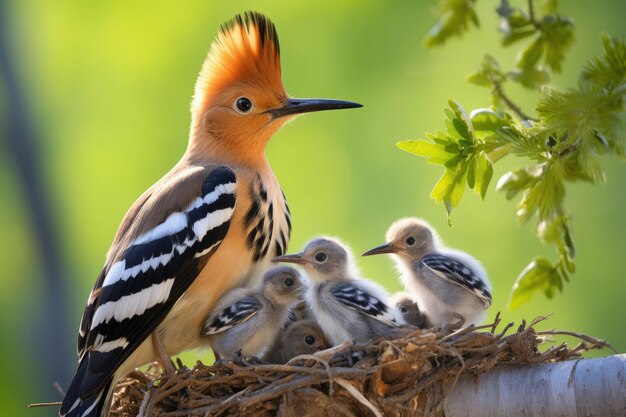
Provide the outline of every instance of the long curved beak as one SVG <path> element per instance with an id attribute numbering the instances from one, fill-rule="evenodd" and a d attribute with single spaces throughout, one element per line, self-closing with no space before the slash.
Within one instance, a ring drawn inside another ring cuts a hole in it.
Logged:
<path id="1" fill-rule="evenodd" d="M 354 102 L 340 100 L 324 99 L 311 99 L 289 98 L 283 106 L 279 108 L 268 110 L 272 117 L 276 118 L 303 113 L 320 111 L 331 110 L 355 108 L 363 107 L 362 105 Z"/>
<path id="2" fill-rule="evenodd" d="M 294 254 L 279 256 L 272 259 L 272 262 L 278 262 L 291 263 L 303 265 L 304 264 L 308 262 L 303 258 L 301 253 L 296 253 L 298 254 Z"/>
<path id="3" fill-rule="evenodd" d="M 361 256 L 368 256 L 380 254 L 396 253 L 398 249 L 394 246 L 392 242 L 388 242 L 388 243 L 383 244 L 369 250 L 363 253 Z"/>

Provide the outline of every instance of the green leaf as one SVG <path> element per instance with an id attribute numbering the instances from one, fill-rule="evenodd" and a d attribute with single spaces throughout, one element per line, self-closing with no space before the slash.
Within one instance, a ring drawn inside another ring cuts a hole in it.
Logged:
<path id="1" fill-rule="evenodd" d="M 451 224 L 451 215 L 452 209 L 456 207 L 460 201 L 464 193 L 466 179 L 467 177 L 467 164 L 464 164 L 457 169 L 446 168 L 446 170 L 433 189 L 430 196 L 438 203 L 443 202 L 447 212 L 448 218 L 448 223 Z"/>
<path id="2" fill-rule="evenodd" d="M 581 74 L 580 81 L 592 83 L 600 87 L 611 89 L 626 82 L 626 44 L 623 39 L 615 38 L 605 34 L 601 37 L 604 49 L 604 56 L 595 58 L 594 60 L 589 62 Z"/>
<path id="3" fill-rule="evenodd" d="M 459 119 L 453 119 L 452 122 L 455 129 L 461 136 L 461 137 L 471 139 L 471 137 L 469 133 L 467 125 L 464 123 Z"/>
<path id="4" fill-rule="evenodd" d="M 470 189 L 474 189 L 476 182 L 476 162 L 477 164 L 476 158 L 471 157 L 468 161 L 468 169 L 467 182 L 468 186 Z"/>
<path id="5" fill-rule="evenodd" d="M 478 16 L 475 11 L 475 0 L 438 0 L 437 4 L 437 8 L 439 19 L 431 29 L 423 42 L 427 48 L 444 44 L 447 40 L 454 36 L 460 36 L 468 30 L 471 23 L 478 28 L 479 24 Z"/>
<path id="6" fill-rule="evenodd" d="M 525 168 L 521 168 L 506 173 L 500 178 L 496 186 L 496 191 L 501 192 L 505 192 L 506 199 L 510 200 L 516 196 L 521 191 L 527 187 L 533 182 L 535 181 L 535 177 L 531 176 Z"/>
<path id="7" fill-rule="evenodd" d="M 492 82 L 488 75 L 483 72 L 479 71 L 477 71 L 467 76 L 467 81 L 478 86 L 491 87 L 493 83 Z"/>
<path id="8" fill-rule="evenodd" d="M 505 77 L 497 61 L 491 56 L 487 54 L 483 56 L 480 66 L 477 71 L 471 74 L 467 78 L 468 81 L 479 86 L 492 87 L 494 82 L 502 82 Z"/>
<path id="9" fill-rule="evenodd" d="M 549 82 L 550 76 L 548 72 L 541 67 L 535 67 L 527 69 L 517 69 L 512 71 L 508 74 L 508 78 L 515 82 L 520 84 L 527 88 L 531 89 L 535 89 Z"/>
<path id="10" fill-rule="evenodd" d="M 508 46 L 520 40 L 524 39 L 533 35 L 537 32 L 534 27 L 527 29 L 514 29 L 507 33 L 502 39 L 502 46 Z"/>
<path id="11" fill-rule="evenodd" d="M 544 50 L 544 40 L 541 36 L 537 38 L 522 51 L 518 58 L 516 66 L 523 71 L 527 71 L 526 72 L 534 70 L 537 65 L 538 64 Z"/>
<path id="12" fill-rule="evenodd" d="M 539 222 L 551 217 L 560 215 L 565 192 L 562 174 L 558 164 L 553 162 L 536 166 L 535 181 L 525 189 L 522 198 L 518 204 L 517 216 L 520 223 L 526 222 L 537 212 Z"/>
<path id="13" fill-rule="evenodd" d="M 475 137 L 474 131 L 471 120 L 469 116 L 465 111 L 455 100 L 449 99 L 448 102 L 449 105 L 457 119 L 464 125 L 463 130 L 467 134 L 466 136 L 460 135 L 463 137 L 473 140 Z M 458 133 L 461 134 L 461 132 Z"/>
<path id="14" fill-rule="evenodd" d="M 554 277 L 557 273 L 550 261 L 543 257 L 537 257 L 520 273 L 514 285 L 509 299 L 508 308 L 512 310 L 517 308 L 530 300 L 536 291 L 542 291 L 549 299 L 554 295 L 554 291 L 557 284 Z"/>
<path id="15" fill-rule="evenodd" d="M 561 71 L 561 64 L 565 57 L 565 52 L 570 48 L 574 41 L 574 22 L 570 18 L 556 15 L 548 15 L 543 18 L 540 25 L 542 32 L 542 37 L 545 49 L 545 60 L 552 70 L 557 73 Z"/>
<path id="16" fill-rule="evenodd" d="M 397 142 L 396 146 L 401 149 L 419 156 L 426 157 L 428 163 L 441 165 L 446 163 L 451 159 L 455 157 L 455 154 L 449 153 L 444 150 L 444 147 L 439 144 L 434 143 L 423 140 L 409 140 Z"/>
<path id="17" fill-rule="evenodd" d="M 470 114 L 470 119 L 475 131 L 479 131 L 494 132 L 498 129 L 509 125 L 511 120 L 504 117 L 504 116 L 491 109 L 486 108 L 474 109 Z"/>
<path id="18" fill-rule="evenodd" d="M 476 168 L 476 181 L 474 188 L 475 192 L 480 195 L 481 200 L 484 200 L 488 187 L 493 176 L 493 166 L 484 153 L 485 152 L 481 152 L 475 159 Z"/>

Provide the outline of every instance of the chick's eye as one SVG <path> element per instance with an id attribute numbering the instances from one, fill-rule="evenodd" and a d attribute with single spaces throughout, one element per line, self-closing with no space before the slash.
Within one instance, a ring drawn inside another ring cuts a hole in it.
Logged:
<path id="1" fill-rule="evenodd" d="M 284 284 L 288 287 L 292 286 L 294 283 L 293 279 L 291 278 L 287 278 L 284 280 Z"/>
<path id="2" fill-rule="evenodd" d="M 318 252 L 315 256 L 316 261 L 321 262 L 323 262 L 327 260 L 327 256 L 326 253 L 322 252 Z"/>
<path id="3" fill-rule="evenodd" d="M 315 337 L 311 335 L 307 335 L 304 340 L 307 345 L 313 345 L 315 342 L 316 341 Z"/>
<path id="4" fill-rule="evenodd" d="M 416 241 L 414 237 L 408 237 L 406 240 L 406 244 L 410 246 L 413 246 L 414 245 Z"/>
<path id="5" fill-rule="evenodd" d="M 253 106 L 252 102 L 249 98 L 245 97 L 241 97 L 236 100 L 235 105 L 236 109 L 241 113 L 245 113 L 249 112 L 252 108 Z"/>

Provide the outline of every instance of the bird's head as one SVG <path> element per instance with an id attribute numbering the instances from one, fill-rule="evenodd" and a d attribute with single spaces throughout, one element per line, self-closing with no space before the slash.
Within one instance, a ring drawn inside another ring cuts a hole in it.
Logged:
<path id="1" fill-rule="evenodd" d="M 439 239 L 430 225 L 423 220 L 415 218 L 404 218 L 393 223 L 388 230 L 386 234 L 386 243 L 369 250 L 362 254 L 362 256 L 367 256 L 379 254 L 392 254 L 396 255 L 401 259 L 409 261 L 418 260 L 426 254 L 433 251 L 437 248 Z"/>
<path id="2" fill-rule="evenodd" d="M 284 348 L 287 359 L 291 359 L 297 355 L 306 354 L 311 354 L 331 347 L 323 331 L 315 320 L 303 320 L 295 323 L 289 326 L 281 338 L 281 343 Z"/>
<path id="3" fill-rule="evenodd" d="M 423 327 L 427 319 L 421 312 L 417 303 L 408 293 L 402 292 L 395 293 L 390 299 L 390 302 L 399 310 L 405 322 L 411 325 L 419 327 Z"/>
<path id="4" fill-rule="evenodd" d="M 287 306 L 293 304 L 301 295 L 303 285 L 298 271 L 293 268 L 287 267 L 278 267 L 268 270 L 264 276 L 263 283 L 263 292 L 266 297 L 277 304 Z"/>
<path id="5" fill-rule="evenodd" d="M 254 164 L 264 160 L 265 148 L 272 135 L 287 121 L 298 114 L 317 111 L 361 107 L 360 104 L 337 100 L 313 99 L 295 99 L 288 96 L 282 83 L 278 35 L 272 22 L 264 16 L 255 12 L 247 12 L 242 15 L 238 15 L 222 26 L 217 38 L 212 44 L 197 81 L 192 106 L 192 127 L 190 143 L 191 154 L 207 154 L 218 162 L 230 164 Z"/>
<path id="6" fill-rule="evenodd" d="M 350 270 L 355 268 L 353 259 L 349 250 L 344 244 L 335 238 L 324 237 L 320 237 L 312 240 L 307 243 L 303 251 L 299 253 L 280 256 L 274 258 L 272 262 L 283 262 L 299 264 L 303 267 L 311 279 L 319 281 L 347 278 L 351 276 Z"/>

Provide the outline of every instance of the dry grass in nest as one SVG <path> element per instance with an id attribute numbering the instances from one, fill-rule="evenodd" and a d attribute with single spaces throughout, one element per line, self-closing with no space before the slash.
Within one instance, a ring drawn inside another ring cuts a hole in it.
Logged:
<path id="1" fill-rule="evenodd" d="M 604 341 L 576 333 L 555 331 L 535 331 L 534 326 L 545 318 L 539 317 L 528 325 L 523 321 L 515 333 L 506 334 L 514 326 L 511 322 L 498 332 L 499 315 L 493 324 L 447 332 L 428 330 L 414 330 L 397 339 L 389 340 L 382 339 L 363 344 L 342 345 L 315 355 L 302 355 L 283 365 L 261 363 L 255 358 L 239 358 L 234 361 L 219 361 L 209 367 L 199 362 L 191 369 L 183 367 L 174 375 L 158 379 L 154 373 L 135 372 L 116 388 L 110 417 L 179 417 L 191 415 L 220 416 L 360 416 L 364 415 L 385 416 L 424 415 L 441 416 L 444 393 L 462 375 L 479 375 L 502 363 L 524 365 L 568 360 L 580 357 L 582 352 L 608 346 Z M 582 341 L 571 349 L 564 343 L 540 351 L 539 346 L 548 335 L 570 335 Z"/>

